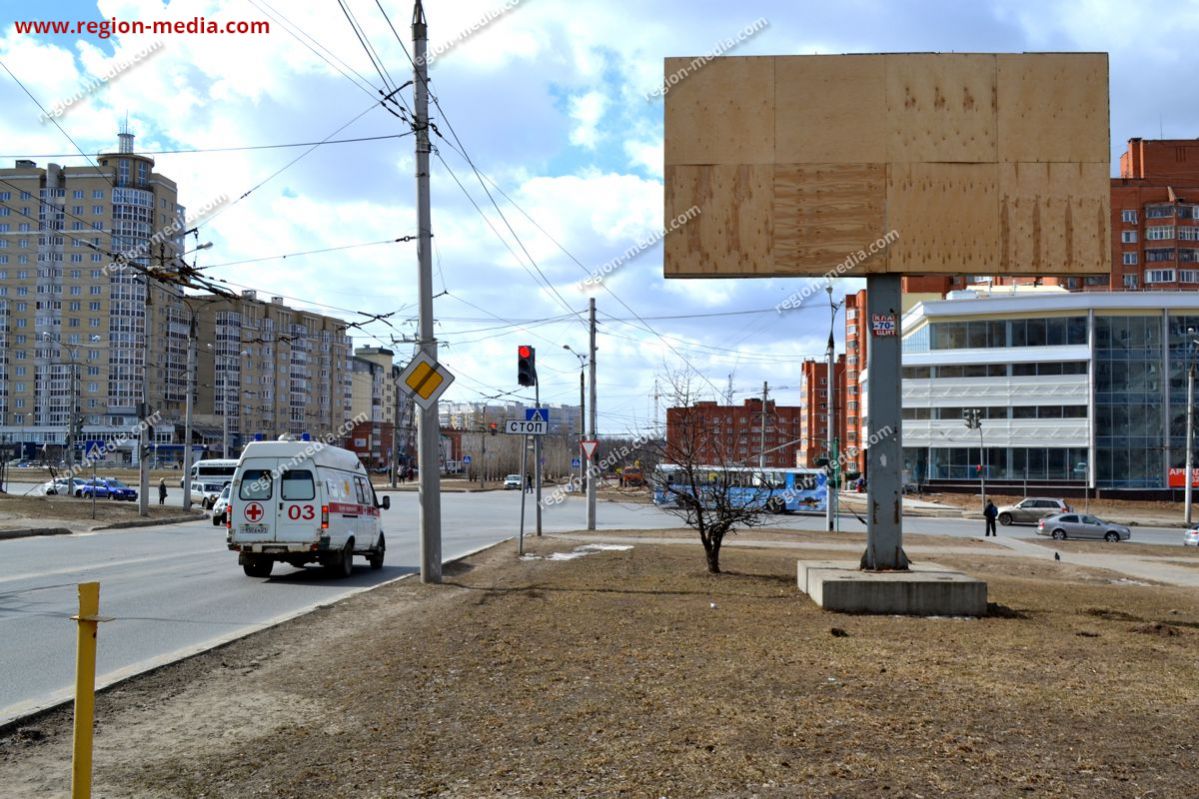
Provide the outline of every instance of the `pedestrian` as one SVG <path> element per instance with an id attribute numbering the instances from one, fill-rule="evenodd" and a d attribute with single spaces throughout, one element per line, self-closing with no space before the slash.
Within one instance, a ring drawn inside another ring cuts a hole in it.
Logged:
<path id="1" fill-rule="evenodd" d="M 996 527 L 996 519 L 998 512 L 996 507 L 991 500 L 988 500 L 984 510 L 985 524 L 985 537 L 990 536 L 997 536 Z"/>
<path id="2" fill-rule="evenodd" d="M 164 505 L 167 495 L 167 488 L 165 478 L 161 478 L 158 486 L 159 502 L 160 505 Z"/>
<path id="3" fill-rule="evenodd" d="M 526 492 L 533 493 L 533 477 L 531 473 L 526 476 Z"/>

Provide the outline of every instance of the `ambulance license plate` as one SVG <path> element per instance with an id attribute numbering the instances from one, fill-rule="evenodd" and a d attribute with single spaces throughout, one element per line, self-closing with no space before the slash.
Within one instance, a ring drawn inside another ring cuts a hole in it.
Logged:
<path id="1" fill-rule="evenodd" d="M 265 535 L 268 531 L 268 526 L 264 524 L 243 524 L 241 529 L 243 534 L 250 535 Z"/>

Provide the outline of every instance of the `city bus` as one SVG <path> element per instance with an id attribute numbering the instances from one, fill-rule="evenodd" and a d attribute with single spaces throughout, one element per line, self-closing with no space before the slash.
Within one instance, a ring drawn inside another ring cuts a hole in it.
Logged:
<path id="1" fill-rule="evenodd" d="M 775 513 L 825 513 L 828 501 L 828 483 L 826 471 L 818 468 L 797 468 L 761 469 L 749 467 L 696 466 L 700 495 L 727 484 L 730 502 L 739 507 L 760 509 Z M 686 471 L 681 465 L 663 464 L 655 469 L 653 477 L 653 502 L 660 506 L 679 507 L 679 496 L 692 493 L 686 481 Z"/>

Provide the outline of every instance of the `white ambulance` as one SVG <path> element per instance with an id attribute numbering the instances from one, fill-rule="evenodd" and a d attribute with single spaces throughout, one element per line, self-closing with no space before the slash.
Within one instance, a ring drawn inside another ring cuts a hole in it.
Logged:
<path id="1" fill-rule="evenodd" d="M 364 466 L 353 452 L 312 441 L 278 441 L 248 443 L 233 476 L 226 517 L 228 548 L 239 553 L 239 562 L 247 576 L 268 577 L 276 560 L 300 567 L 315 560 L 339 576 L 351 575 L 353 555 L 366 555 L 372 569 L 380 569 L 384 563 L 385 543 L 380 511 L 390 507 L 390 496 L 378 501 Z"/>

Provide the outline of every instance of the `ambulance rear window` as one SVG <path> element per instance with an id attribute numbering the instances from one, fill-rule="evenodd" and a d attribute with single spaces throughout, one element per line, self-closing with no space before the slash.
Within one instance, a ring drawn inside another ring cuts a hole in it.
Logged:
<path id="1" fill-rule="evenodd" d="M 312 473 L 308 470 L 291 470 L 283 472 L 281 484 L 281 496 L 283 500 L 312 500 L 315 496 L 315 490 Z"/>
<path id="2" fill-rule="evenodd" d="M 238 495 L 241 500 L 263 500 L 270 499 L 272 494 L 272 478 L 271 471 L 266 469 L 246 469 L 242 475 Z"/>

